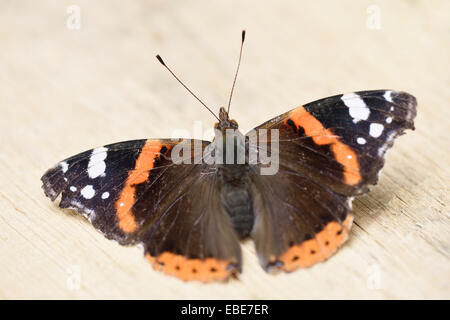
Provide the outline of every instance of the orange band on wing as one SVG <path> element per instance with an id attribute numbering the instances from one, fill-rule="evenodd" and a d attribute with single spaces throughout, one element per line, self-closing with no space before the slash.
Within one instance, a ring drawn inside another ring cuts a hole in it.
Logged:
<path id="1" fill-rule="evenodd" d="M 300 107 L 290 112 L 288 120 L 293 121 L 296 126 L 302 127 L 306 135 L 312 137 L 314 143 L 318 145 L 331 145 L 331 149 L 337 162 L 338 162 L 344 167 L 344 178 L 346 183 L 350 185 L 357 185 L 362 179 L 359 168 L 359 165 L 356 153 L 348 146 L 341 142 L 339 138 L 329 129 L 325 129 L 321 123 L 303 107 Z"/>
<path id="2" fill-rule="evenodd" d="M 136 161 L 134 170 L 130 171 L 125 184 L 124 188 L 115 204 L 118 222 L 120 229 L 126 233 L 130 233 L 135 231 L 138 225 L 132 212 L 131 209 L 135 202 L 135 185 L 145 182 L 148 179 L 150 170 L 154 167 L 154 159 L 158 156 L 162 146 L 160 140 L 147 140 Z"/>
<path id="3" fill-rule="evenodd" d="M 308 267 L 325 260 L 329 257 L 347 240 L 353 219 L 352 215 L 348 214 L 346 218 L 342 224 L 334 221 L 327 224 L 322 231 L 316 234 L 314 238 L 293 246 L 277 259 L 283 263 L 282 270 L 289 272 L 301 267 Z"/>
<path id="4" fill-rule="evenodd" d="M 180 279 L 186 281 L 190 281 L 195 280 L 205 282 L 209 282 L 219 280 L 225 280 L 227 279 L 236 272 L 235 268 L 230 268 L 231 262 L 212 258 L 202 259 L 189 259 L 181 255 L 175 254 L 168 252 L 164 252 L 156 258 L 147 253 L 146 257 L 155 270 L 162 271 L 169 275 L 175 276 Z"/>

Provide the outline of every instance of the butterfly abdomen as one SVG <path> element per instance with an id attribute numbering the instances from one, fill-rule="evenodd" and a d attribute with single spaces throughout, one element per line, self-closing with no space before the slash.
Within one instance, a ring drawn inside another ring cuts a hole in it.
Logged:
<path id="1" fill-rule="evenodd" d="M 254 220 L 251 197 L 249 192 L 247 183 L 248 167 L 244 165 L 222 165 L 219 169 L 222 182 L 221 191 L 221 201 L 226 211 L 230 217 L 233 226 L 240 239 L 246 238 L 250 233 L 253 227 Z"/>

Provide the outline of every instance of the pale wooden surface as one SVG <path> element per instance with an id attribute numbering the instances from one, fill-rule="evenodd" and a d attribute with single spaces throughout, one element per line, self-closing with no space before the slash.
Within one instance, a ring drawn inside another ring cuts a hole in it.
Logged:
<path id="1" fill-rule="evenodd" d="M 72 31 L 66 28 L 68 1 L 1 1 L 0 6 L 0 176 L 0 298 L 284 298 L 450 298 L 449 157 L 449 34 L 449 1 L 285 1 L 270 6 L 261 1 L 129 1 L 74 1 L 81 9 L 81 29 Z M 169 76 L 153 57 L 158 52 L 196 92 L 215 108 L 225 105 L 238 53 L 240 30 L 247 28 L 247 39 L 241 71 L 231 112 L 245 131 L 297 105 L 330 95 L 357 90 L 387 88 L 405 90 L 415 95 L 419 102 L 416 130 L 400 138 L 391 152 L 379 183 L 372 192 L 356 200 L 354 206 L 356 217 L 350 240 L 335 256 L 325 263 L 289 274 L 268 275 L 259 267 L 251 240 L 243 244 L 244 270 L 239 280 L 223 284 L 185 283 L 152 270 L 138 248 L 126 248 L 104 238 L 86 220 L 68 210 L 60 210 L 42 194 L 40 178 L 44 171 L 61 159 L 93 147 L 123 140 L 152 137 L 171 137 L 175 129 L 193 130 L 194 122 L 200 120 L 205 131 L 213 126 L 213 118 Z M 366 27 L 367 7 L 376 3 L 381 10 L 381 30 Z M 80 273 L 80 289 L 70 283 L 78 269 Z"/>

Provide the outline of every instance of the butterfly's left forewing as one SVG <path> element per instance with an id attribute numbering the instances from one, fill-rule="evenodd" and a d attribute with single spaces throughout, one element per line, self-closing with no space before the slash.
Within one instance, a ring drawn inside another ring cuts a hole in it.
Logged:
<path id="1" fill-rule="evenodd" d="M 260 129 L 277 130 L 277 134 L 268 132 L 267 137 L 259 140 L 257 150 L 271 155 L 272 161 L 277 161 L 278 171 L 273 175 L 261 175 L 261 164 L 252 166 L 250 177 L 255 218 L 255 223 L 252 234 L 261 263 L 266 269 L 274 266 L 288 271 L 324 260 L 332 254 L 346 239 L 353 219 L 351 212 L 351 202 L 354 196 L 369 191 L 368 186 L 377 182 L 379 172 L 384 164 L 385 153 L 393 144 L 394 139 L 408 129 L 414 129 L 413 121 L 416 114 L 416 99 L 407 93 L 388 90 L 375 90 L 358 92 L 330 97 L 310 103 L 292 110 L 257 127 L 257 133 Z M 278 145 L 272 143 L 273 136 L 278 137 Z"/>
<path id="2" fill-rule="evenodd" d="M 196 140 L 185 140 L 149 139 L 123 142 L 105 146 L 84 152 L 61 162 L 45 173 L 42 179 L 45 194 L 54 200 L 61 194 L 60 207 L 74 209 L 86 216 L 94 226 L 108 238 L 116 240 L 122 244 L 141 244 L 148 259 L 156 269 L 185 280 L 198 280 L 202 281 L 225 280 L 241 269 L 241 254 L 238 239 L 232 227 L 229 217 L 220 204 L 216 174 L 209 165 L 197 160 L 200 154 L 200 161 L 206 147 L 210 146 L 209 142 Z M 178 155 L 181 159 L 174 159 Z"/>

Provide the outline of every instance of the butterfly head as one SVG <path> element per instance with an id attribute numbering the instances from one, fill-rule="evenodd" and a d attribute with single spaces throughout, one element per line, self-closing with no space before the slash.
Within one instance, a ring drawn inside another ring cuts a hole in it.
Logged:
<path id="1" fill-rule="evenodd" d="M 214 128 L 218 130 L 224 131 L 227 129 L 238 129 L 238 124 L 234 119 L 230 119 L 228 113 L 224 107 L 221 107 L 219 113 L 219 122 L 215 123 Z"/>

